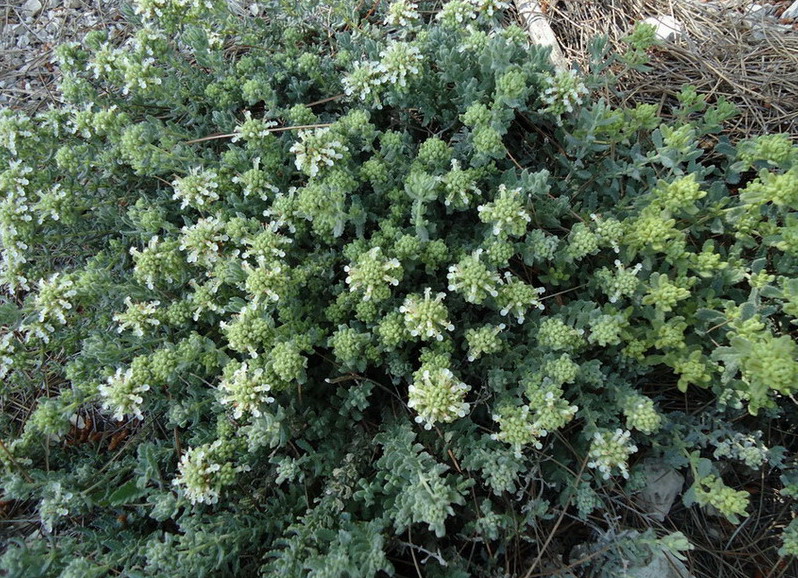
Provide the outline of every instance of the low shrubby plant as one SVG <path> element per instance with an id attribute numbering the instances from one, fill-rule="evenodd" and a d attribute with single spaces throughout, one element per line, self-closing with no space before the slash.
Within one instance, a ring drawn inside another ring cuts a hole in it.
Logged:
<path id="1" fill-rule="evenodd" d="M 684 533 L 653 523 L 634 505 L 645 461 L 654 457 L 687 476 L 683 506 L 738 523 L 754 513 L 747 479 L 769 480 L 781 503 L 774 528 L 787 525 L 798 489 L 794 433 L 798 384 L 798 150 L 786 135 L 768 135 L 730 144 L 721 131 L 736 110 L 723 100 L 711 103 L 687 86 L 671 112 L 646 103 L 615 109 L 591 97 L 623 66 L 645 66 L 646 30 L 634 35 L 625 61 L 595 48 L 594 69 L 579 74 L 552 69 L 545 49 L 529 45 L 523 29 L 502 21 L 506 3 L 490 0 L 374 3 L 256 2 L 243 14 L 219 0 L 136 0 L 128 14 L 131 36 L 117 45 L 101 30 L 58 48 L 64 104 L 36 114 L 0 110 L 0 234 L 2 420 L 3 509 L 24 513 L 6 522 L 7 545 L 0 566 L 12 576 L 186 575 L 361 576 L 422 571 L 426 576 L 531 575 L 539 563 L 568 563 L 551 539 L 564 520 L 609 543 L 581 562 L 612 572 L 660 550 L 682 556 L 691 546 Z M 798 553 L 798 522 L 764 536 L 785 557 Z M 645 530 L 631 547 L 623 528 Z"/>

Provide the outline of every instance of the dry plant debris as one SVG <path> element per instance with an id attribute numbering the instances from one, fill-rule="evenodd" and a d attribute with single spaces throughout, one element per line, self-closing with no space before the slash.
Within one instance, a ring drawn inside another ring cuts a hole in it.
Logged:
<path id="1" fill-rule="evenodd" d="M 748 0 L 715 0 L 704 2 L 693 0 L 609 0 L 601 2 L 586 2 L 579 0 L 560 0 L 541 3 L 570 63 L 585 70 L 589 62 L 588 44 L 598 35 L 606 35 L 612 48 L 623 51 L 623 38 L 629 34 L 634 24 L 648 17 L 671 16 L 682 25 L 684 33 L 677 41 L 664 43 L 653 52 L 650 72 L 629 74 L 620 79 L 621 97 L 606 95 L 614 105 L 631 102 L 662 103 L 664 114 L 684 85 L 691 84 L 712 103 L 723 96 L 737 105 L 742 113 L 728 133 L 733 140 L 774 132 L 787 132 L 798 136 L 798 28 L 793 20 L 780 20 L 779 16 L 791 5 L 788 1 L 759 6 Z"/>
<path id="2" fill-rule="evenodd" d="M 0 105 L 35 110 L 49 102 L 58 101 L 57 86 L 58 69 L 53 60 L 53 49 L 63 42 L 80 41 L 88 30 L 103 29 L 122 34 L 122 24 L 119 13 L 120 0 L 0 0 Z"/>

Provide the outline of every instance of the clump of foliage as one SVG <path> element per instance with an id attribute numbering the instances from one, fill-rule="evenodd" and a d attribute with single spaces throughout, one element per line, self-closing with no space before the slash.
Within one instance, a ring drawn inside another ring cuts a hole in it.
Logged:
<path id="1" fill-rule="evenodd" d="M 593 73 L 557 72 L 517 26 L 500 24 L 505 3 L 489 0 L 376 3 L 373 10 L 350 3 L 255 3 L 251 15 L 236 14 L 221 0 L 137 0 L 128 17 L 136 32 L 119 46 L 100 31 L 58 49 L 66 104 L 34 115 L 0 110 L 0 181 L 2 434 L 3 506 L 28 513 L 12 526 L 0 567 L 12 575 L 182 575 L 369 576 L 423 565 L 428 576 L 523 574 L 533 560 L 549 559 L 545 537 L 567 515 L 594 530 L 609 530 L 601 496 L 631 496 L 645 484 L 640 474 L 645 458 L 658 458 L 688 475 L 685 505 L 712 509 L 735 524 L 752 513 L 741 472 L 759 470 L 778 479 L 786 505 L 798 492 L 798 471 L 783 447 L 766 445 L 761 429 L 795 427 L 798 381 L 798 149 L 782 134 L 732 144 L 717 135 L 735 110 L 722 100 L 710 105 L 688 87 L 668 121 L 649 104 L 615 110 L 590 98 L 610 57 L 596 50 Z M 689 549 L 683 535 L 648 532 L 649 551 Z M 589 559 L 610 574 L 624 562 L 620 547 Z M 798 553 L 798 526 L 794 521 L 779 538 L 784 556 Z"/>

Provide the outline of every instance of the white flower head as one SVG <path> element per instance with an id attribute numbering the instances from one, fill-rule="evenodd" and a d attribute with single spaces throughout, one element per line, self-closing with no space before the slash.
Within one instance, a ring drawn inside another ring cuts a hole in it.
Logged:
<path id="1" fill-rule="evenodd" d="M 637 446 L 631 442 L 631 431 L 625 431 L 619 428 L 615 432 L 607 431 L 598 431 L 594 433 L 588 456 L 590 460 L 586 465 L 591 468 L 598 469 L 604 479 L 609 479 L 614 470 L 618 470 L 624 478 L 629 479 L 628 459 L 631 454 L 638 451 Z"/>
<path id="2" fill-rule="evenodd" d="M 119 323 L 117 330 L 120 333 L 128 329 L 132 330 L 133 334 L 139 337 L 143 336 L 148 326 L 156 327 L 161 324 L 156 315 L 160 301 L 155 301 L 139 303 L 133 303 L 129 295 L 124 301 L 128 311 L 122 313 L 118 313 L 114 315 L 113 319 Z"/>
<path id="3" fill-rule="evenodd" d="M 262 416 L 262 407 L 275 401 L 269 394 L 272 388 L 271 384 L 267 382 L 263 368 L 251 368 L 245 361 L 228 377 L 222 380 L 218 388 L 222 394 L 220 401 L 225 405 L 230 405 L 233 409 L 233 418 L 239 419 L 246 414 L 257 418 Z"/>
<path id="4" fill-rule="evenodd" d="M 200 167 L 195 167 L 190 170 L 187 176 L 175 179 L 172 183 L 174 190 L 173 199 L 181 201 L 181 209 L 191 206 L 198 209 L 204 208 L 210 203 L 219 199 L 218 188 L 219 188 L 218 175 L 214 170 L 201 171 Z"/>
<path id="5" fill-rule="evenodd" d="M 459 381 L 448 368 L 436 368 L 422 371 L 421 376 L 410 385 L 408 390 L 409 396 L 408 407 L 415 409 L 418 413 L 415 419 L 416 423 L 424 424 L 425 429 L 430 430 L 436 422 L 450 423 L 467 414 L 470 406 L 464 399 L 466 394 L 471 388 L 466 384 Z"/>
<path id="6" fill-rule="evenodd" d="M 99 385 L 99 392 L 103 400 L 103 409 L 111 411 L 115 420 L 123 420 L 126 415 L 133 414 L 138 420 L 143 420 L 143 415 L 141 408 L 144 401 L 143 394 L 151 389 L 150 384 L 135 383 L 132 368 L 124 370 L 120 367 L 115 373 L 107 379 L 106 383 Z"/>
<path id="7" fill-rule="evenodd" d="M 305 172 L 309 177 L 315 177 L 323 166 L 330 167 L 334 165 L 336 161 L 342 159 L 348 148 L 332 136 L 327 126 L 313 130 L 299 130 L 299 140 L 291 146 L 290 151 L 296 155 L 295 164 L 298 170 Z"/>

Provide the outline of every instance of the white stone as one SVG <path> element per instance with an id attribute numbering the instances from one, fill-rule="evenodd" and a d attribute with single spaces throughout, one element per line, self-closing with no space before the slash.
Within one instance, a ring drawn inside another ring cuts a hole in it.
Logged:
<path id="1" fill-rule="evenodd" d="M 623 578 L 695 578 L 678 558 L 669 552 L 658 548 L 654 550 L 648 546 L 644 546 L 649 554 L 641 556 L 640 561 L 629 561 L 630 566 L 624 569 Z M 572 550 L 570 554 L 570 560 L 587 558 L 594 554 L 605 550 L 608 544 L 623 540 L 634 540 L 640 536 L 640 532 L 633 530 L 625 530 L 618 533 L 610 532 L 601 538 L 599 542 L 578 544 Z M 640 565 L 646 560 L 650 561 L 644 565 Z"/>
<path id="2" fill-rule="evenodd" d="M 643 22 L 653 26 L 657 29 L 655 33 L 660 40 L 667 41 L 672 41 L 678 39 L 682 34 L 682 25 L 674 18 L 668 15 L 661 15 L 659 16 L 646 18 Z"/>
<path id="3" fill-rule="evenodd" d="M 674 502 L 683 489 L 684 477 L 671 467 L 659 460 L 648 460 L 644 465 L 643 470 L 646 480 L 646 487 L 640 492 L 639 499 L 640 507 L 653 518 L 659 521 L 664 521 Z"/>
<path id="4" fill-rule="evenodd" d="M 796 0 L 782 13 L 781 17 L 787 19 L 798 19 L 798 0 Z"/>
<path id="5" fill-rule="evenodd" d="M 630 568 L 625 575 L 629 578 L 695 578 L 687 569 L 683 563 L 669 552 L 662 551 L 653 557 L 650 563 L 643 567 Z"/>
<path id="6" fill-rule="evenodd" d="M 27 15 L 36 15 L 43 8 L 42 3 L 38 0 L 26 0 L 26 2 L 21 6 L 21 10 Z"/>

